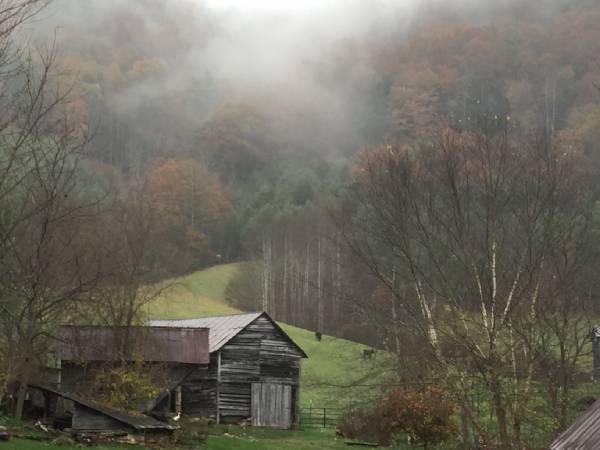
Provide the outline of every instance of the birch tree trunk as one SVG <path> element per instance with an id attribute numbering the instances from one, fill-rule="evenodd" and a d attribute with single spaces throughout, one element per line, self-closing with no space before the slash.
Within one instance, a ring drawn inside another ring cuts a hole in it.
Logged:
<path id="1" fill-rule="evenodd" d="M 307 240 L 306 249 L 305 270 L 303 282 L 303 295 L 304 293 L 303 302 L 303 306 L 300 311 L 305 311 L 307 306 L 309 305 L 310 298 L 309 289 L 310 265 L 310 240 Z M 302 322 L 306 324 L 307 323 L 306 318 L 303 318 Z"/>
<path id="2" fill-rule="evenodd" d="M 323 317 L 324 313 L 323 298 L 322 267 L 322 256 L 321 254 L 322 250 L 321 246 L 323 242 L 319 233 L 317 243 L 317 326 L 316 330 L 323 333 L 323 324 L 324 322 Z"/>
<path id="3" fill-rule="evenodd" d="M 263 236 L 262 250 L 263 258 L 263 281 L 263 288 L 262 303 L 261 308 L 263 312 L 268 310 L 269 299 L 268 294 L 269 296 L 269 250 L 266 238 Z"/>
<path id="4" fill-rule="evenodd" d="M 283 321 L 289 322 L 290 319 L 288 311 L 288 252 L 287 233 L 284 234 L 283 257 L 283 271 L 282 288 L 282 292 L 281 299 L 282 297 L 281 311 L 280 316 Z"/>
<path id="5" fill-rule="evenodd" d="M 335 275 L 334 292 L 332 297 L 333 305 L 333 322 L 336 327 L 339 327 L 340 313 L 340 300 L 342 287 L 341 278 L 341 257 L 340 240 L 339 233 L 336 234 L 335 245 L 336 248 L 335 253 Z"/>

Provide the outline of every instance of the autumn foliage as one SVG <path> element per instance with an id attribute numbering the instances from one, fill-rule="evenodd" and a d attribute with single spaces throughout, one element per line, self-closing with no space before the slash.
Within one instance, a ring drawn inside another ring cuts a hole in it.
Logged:
<path id="1" fill-rule="evenodd" d="M 386 445 L 394 441 L 406 439 L 412 443 L 421 444 L 426 448 L 428 445 L 448 440 L 452 435 L 454 428 L 451 418 L 456 408 L 455 404 L 439 386 L 431 385 L 421 390 L 415 390 L 400 388 L 393 391 L 386 397 L 379 401 L 375 407 L 358 409 L 349 412 L 342 419 L 338 427 L 346 437 L 377 441 L 378 443 Z"/>
<path id="2" fill-rule="evenodd" d="M 184 272 L 200 267 L 215 258 L 218 251 L 218 241 L 223 224 L 231 212 L 231 204 L 228 196 L 223 190 L 217 177 L 208 171 L 204 165 L 192 159 L 169 159 L 155 166 L 148 175 L 150 205 L 149 212 L 155 236 L 156 249 L 164 263 L 171 263 L 180 266 L 178 272 Z"/>

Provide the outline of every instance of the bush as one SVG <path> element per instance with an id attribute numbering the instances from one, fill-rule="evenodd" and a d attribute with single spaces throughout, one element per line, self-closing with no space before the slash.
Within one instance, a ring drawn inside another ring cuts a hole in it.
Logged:
<path id="1" fill-rule="evenodd" d="M 137 363 L 118 366 L 108 365 L 99 369 L 96 373 L 92 388 L 94 397 L 103 403 L 119 408 L 130 410 L 136 410 L 145 408 L 147 402 L 156 398 L 162 391 L 166 385 L 165 376 L 161 366 L 144 364 Z"/>
<path id="2" fill-rule="evenodd" d="M 373 408 L 364 408 L 354 409 L 345 414 L 338 423 L 338 427 L 345 437 L 357 439 L 374 440 L 383 445 L 387 445 L 391 442 L 402 437 L 416 444 L 420 444 L 426 447 L 430 444 L 442 442 L 450 438 L 454 430 L 451 419 L 456 407 L 449 397 L 437 386 L 430 386 L 420 391 L 404 389 L 397 389 L 381 400 Z"/>

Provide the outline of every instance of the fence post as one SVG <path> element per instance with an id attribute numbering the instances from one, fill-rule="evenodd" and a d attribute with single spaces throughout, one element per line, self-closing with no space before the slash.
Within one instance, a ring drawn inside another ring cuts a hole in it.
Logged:
<path id="1" fill-rule="evenodd" d="M 324 408 L 323 411 L 324 411 L 323 414 L 323 428 L 326 428 L 327 424 L 326 426 L 326 420 L 327 416 L 326 412 L 326 408 Z"/>

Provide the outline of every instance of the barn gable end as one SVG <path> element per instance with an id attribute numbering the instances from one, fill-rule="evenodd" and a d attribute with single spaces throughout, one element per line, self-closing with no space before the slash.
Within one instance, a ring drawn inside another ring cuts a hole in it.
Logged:
<path id="1" fill-rule="evenodd" d="M 286 392 L 286 408 L 291 411 L 291 416 L 281 420 L 285 427 L 296 421 L 298 401 L 301 359 L 307 357 L 304 351 L 265 313 L 256 313 L 231 316 L 223 316 L 184 320 L 164 321 L 152 321 L 150 325 L 171 326 L 200 326 L 209 328 L 211 353 L 209 365 L 197 369 L 186 378 L 182 384 L 182 409 L 185 414 L 215 417 L 219 421 L 230 422 L 253 417 L 253 409 L 260 409 L 252 399 L 253 392 Z M 257 385 L 272 386 L 288 386 L 284 389 L 259 389 Z"/>

